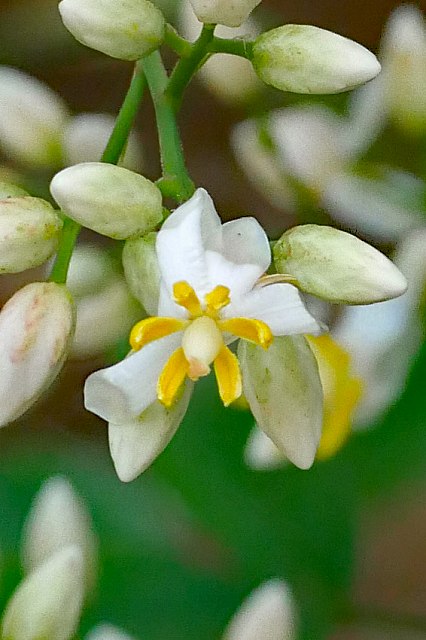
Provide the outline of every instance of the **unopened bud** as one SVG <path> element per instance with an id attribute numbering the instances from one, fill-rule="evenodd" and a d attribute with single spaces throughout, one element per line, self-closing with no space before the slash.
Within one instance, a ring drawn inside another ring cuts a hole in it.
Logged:
<path id="1" fill-rule="evenodd" d="M 0 386 L 0 427 L 8 424 L 23 414 L 39 397 L 57 376 L 67 355 L 74 329 L 74 312 L 71 297 L 65 286 L 54 283 L 37 282 L 29 284 L 14 294 L 2 309 L 0 315 L 0 361 L 1 365 Z"/>
<path id="2" fill-rule="evenodd" d="M 0 200 L 8 198 L 13 198 L 25 196 L 29 195 L 25 190 L 18 186 L 14 184 L 4 181 L 0 179 Z"/>
<path id="3" fill-rule="evenodd" d="M 62 477 L 53 477 L 44 483 L 35 499 L 25 525 L 24 531 L 22 555 L 22 562 L 26 572 L 29 573 L 44 563 L 56 552 L 71 545 L 76 545 L 83 551 L 85 580 L 87 593 L 93 589 L 96 581 L 97 557 L 97 540 L 93 530 L 91 518 L 84 503 L 76 493 L 68 480 Z"/>
<path id="4" fill-rule="evenodd" d="M 385 256 L 370 245 L 350 234 L 331 227 L 308 224 L 295 227 L 286 232 L 274 246 L 274 260 L 277 271 L 291 275 L 296 279 L 301 290 L 334 303 L 353 304 L 368 304 L 382 301 L 397 297 L 407 289 L 407 281 L 395 265 Z"/>
<path id="5" fill-rule="evenodd" d="M 332 94 L 349 90 L 374 78 L 380 71 L 380 65 L 374 54 L 356 42 L 329 31 L 313 26 L 288 24 L 262 34 L 253 44 L 253 64 L 260 78 L 266 83 L 284 91 L 306 94 Z"/>
<path id="6" fill-rule="evenodd" d="M 162 196 L 160 191 L 151 181 L 140 175 L 123 168 L 104 163 L 82 163 L 68 168 L 56 174 L 51 183 L 51 193 L 63 211 L 72 219 L 80 224 L 101 234 L 116 239 L 124 239 L 145 233 L 156 227 L 162 219 Z"/>
<path id="7" fill-rule="evenodd" d="M 199 20 L 204 23 L 213 24 L 219 24 L 231 27 L 239 27 L 248 17 L 261 0 L 190 0 L 194 12 Z"/>
<path id="8" fill-rule="evenodd" d="M 125 60 L 137 60 L 145 56 L 159 47 L 164 39 L 165 19 L 161 11 L 148 0 L 91 0 L 62 0 L 59 4 L 59 11 L 65 26 L 79 42 L 89 47 L 112 57 Z"/>
<path id="9" fill-rule="evenodd" d="M 153 316 L 157 315 L 160 289 L 160 282 L 161 276 L 155 246 L 157 234 L 153 232 L 141 237 L 131 240 L 127 240 L 124 247 L 122 256 L 124 271 L 127 283 L 132 294 L 142 305 L 148 314 Z"/>
<path id="10" fill-rule="evenodd" d="M 1 636 L 2 640 L 38 640 L 42 639 L 57 640 L 69 640 L 73 637 L 78 625 L 83 599 L 83 559 L 81 550 L 75 546 L 67 547 L 56 553 L 46 562 L 33 572 L 20 584 L 7 605 L 2 623 Z"/>
<path id="11" fill-rule="evenodd" d="M 49 203 L 39 198 L 25 197 L 11 197 L 0 200 L 0 273 L 14 273 L 38 266 L 47 261 L 56 250 L 60 231 L 62 227 L 62 221 Z"/>
<path id="12" fill-rule="evenodd" d="M 5 152 L 16 161 L 32 166 L 50 167 L 61 166 L 61 139 L 63 128 L 68 117 L 67 109 L 61 98 L 48 87 L 36 79 L 14 68 L 0 66 L 0 141 Z"/>

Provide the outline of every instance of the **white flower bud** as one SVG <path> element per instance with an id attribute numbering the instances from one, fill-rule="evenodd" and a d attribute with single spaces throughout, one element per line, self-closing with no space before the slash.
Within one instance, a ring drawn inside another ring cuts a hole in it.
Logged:
<path id="1" fill-rule="evenodd" d="M 125 60 L 138 60 L 158 48 L 164 39 L 165 19 L 160 10 L 147 0 L 81 0 L 62 0 L 59 4 L 59 11 L 65 26 L 79 42 L 89 47 L 112 57 Z"/>
<path id="2" fill-rule="evenodd" d="M 155 246 L 157 234 L 153 232 L 142 237 L 126 241 L 122 256 L 124 271 L 127 283 L 132 294 L 142 305 L 148 314 L 156 316 L 158 309 L 161 276 Z"/>
<path id="3" fill-rule="evenodd" d="M 39 198 L 25 197 L 12 197 L 0 200 L 0 273 L 14 273 L 38 266 L 47 261 L 56 250 L 60 231 L 62 227 L 62 221 L 49 203 Z"/>
<path id="4" fill-rule="evenodd" d="M 55 167 L 61 165 L 61 139 L 63 128 L 68 117 L 67 109 L 61 98 L 48 87 L 34 78 L 18 70 L 8 67 L 0 66 L 0 142 L 5 152 L 16 161 L 38 167 Z"/>
<path id="5" fill-rule="evenodd" d="M 198 19 L 203 23 L 218 24 L 224 25 L 230 27 L 239 27 L 248 17 L 261 0 L 189 0 Z"/>
<path id="6" fill-rule="evenodd" d="M 77 628 L 83 600 L 83 558 L 81 550 L 75 546 L 67 547 L 56 553 L 46 562 L 33 572 L 20 584 L 7 605 L 2 623 L 1 638 L 5 640 L 38 640 L 42 639 L 57 640 L 71 640 Z"/>
<path id="7" fill-rule="evenodd" d="M 0 426 L 4 426 L 22 415 L 39 397 L 55 378 L 60 370 L 67 354 L 74 330 L 74 312 L 71 297 L 65 286 L 54 283 L 37 282 L 29 284 L 14 294 L 2 309 L 0 315 Z"/>
<path id="8" fill-rule="evenodd" d="M 112 114 L 90 113 L 82 113 L 70 119 L 63 134 L 64 165 L 69 166 L 84 162 L 96 162 L 100 160 L 115 125 L 115 118 Z M 128 139 L 125 152 L 118 165 L 134 171 L 140 171 L 143 165 L 141 148 L 136 135 L 133 130 Z"/>
<path id="9" fill-rule="evenodd" d="M 90 633 L 86 636 L 85 640 L 134 640 L 132 637 L 125 633 L 121 630 L 111 625 L 107 624 L 100 624 L 90 631 Z"/>
<path id="10" fill-rule="evenodd" d="M 68 480 L 62 477 L 53 477 L 44 483 L 36 497 L 26 521 L 24 529 L 22 555 L 22 561 L 25 571 L 29 573 L 44 563 L 55 553 L 61 549 L 74 545 L 78 546 L 82 551 L 84 559 L 84 569 L 86 589 L 89 595 L 95 585 L 97 576 L 97 539 L 93 529 L 91 518 L 84 503 L 76 493 Z"/>
<path id="11" fill-rule="evenodd" d="M 82 298 L 96 293 L 108 285 L 111 281 L 117 277 L 117 271 L 115 267 L 114 262 L 108 252 L 101 247 L 87 244 L 80 244 L 75 247 L 70 263 L 67 278 L 67 286 L 74 298 Z"/>
<path id="12" fill-rule="evenodd" d="M 162 196 L 160 191 L 151 181 L 140 175 L 112 164 L 100 163 L 84 163 L 72 166 L 56 174 L 51 183 L 51 193 L 59 205 L 68 216 L 82 225 L 99 233 L 115 239 L 125 239 L 132 236 L 141 235 L 153 229 L 162 219 Z"/>
<path id="13" fill-rule="evenodd" d="M 0 180 L 0 200 L 8 198 L 13 198 L 27 196 L 29 195 L 25 190 L 18 186 L 14 184 L 4 181 Z"/>
<path id="14" fill-rule="evenodd" d="M 278 272 L 289 274 L 297 279 L 299 288 L 306 292 L 334 303 L 353 304 L 368 304 L 394 298 L 404 293 L 407 287 L 407 281 L 397 267 L 385 256 L 370 245 L 350 234 L 330 227 L 309 224 L 295 227 L 286 232 L 274 246 L 274 261 Z"/>
<path id="15" fill-rule="evenodd" d="M 250 594 L 246 599 L 231 621 L 223 639 L 224 640 L 271 640 L 296 640 L 296 631 L 295 610 L 293 598 L 289 587 L 282 581 L 277 578 L 264 583 Z"/>
<path id="16" fill-rule="evenodd" d="M 331 94 L 349 90 L 374 78 L 380 71 L 380 65 L 373 53 L 357 43 L 332 32 L 313 26 L 288 24 L 262 34 L 253 45 L 253 64 L 258 74 L 263 81 L 283 91 L 312 94 Z"/>

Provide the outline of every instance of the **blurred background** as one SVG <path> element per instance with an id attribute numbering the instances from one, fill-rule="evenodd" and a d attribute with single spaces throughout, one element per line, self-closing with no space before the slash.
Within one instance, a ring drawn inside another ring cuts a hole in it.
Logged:
<path id="1" fill-rule="evenodd" d="M 254 419 L 243 408 L 222 409 L 212 380 L 201 381 L 186 418 L 173 442 L 144 475 L 126 486 L 117 479 L 109 454 L 105 424 L 82 408 L 82 384 L 89 373 L 122 357 L 127 347 L 127 331 L 142 312 L 126 295 L 116 325 L 108 326 L 105 311 L 110 300 L 107 293 L 98 320 L 80 331 L 94 339 L 78 345 L 55 385 L 28 414 L 0 432 L 0 603 L 2 608 L 21 577 L 19 551 L 22 527 L 32 499 L 43 481 L 56 473 L 67 476 L 90 510 L 100 542 L 99 580 L 82 617 L 81 637 L 100 620 L 114 623 L 142 640 L 219 639 L 233 613 L 251 590 L 269 578 L 280 577 L 291 585 L 299 615 L 300 638 L 311 640 L 406 640 L 426 638 L 426 423 L 424 321 L 426 262 L 426 31 L 410 52 L 421 71 L 411 101 L 423 102 L 424 109 L 414 126 L 406 109 L 397 112 L 375 94 L 308 99 L 260 87 L 239 96 L 217 85 L 213 72 L 196 79 L 187 92 L 179 119 L 190 173 L 197 185 L 207 187 L 224 219 L 254 214 L 274 239 L 297 222 L 331 222 L 356 233 L 397 259 L 413 280 L 413 294 L 397 327 L 400 310 L 392 306 L 358 319 L 358 334 L 351 335 L 353 319 L 338 308 L 319 309 L 344 345 L 355 346 L 354 364 L 368 391 L 378 392 L 354 422 L 354 432 L 339 452 L 304 472 L 285 464 L 258 471 L 244 463 L 244 450 Z M 61 24 L 56 0 L 3 0 L 0 6 L 0 64 L 17 67 L 49 85 L 66 102 L 71 113 L 117 113 L 133 70 L 130 64 L 113 60 L 77 44 Z M 288 22 L 313 24 L 356 40 L 377 53 L 388 17 L 400 3 L 389 0 L 336 0 L 298 1 L 264 0 L 253 16 L 264 29 Z M 345 157 L 345 190 L 310 183 L 311 170 L 297 169 L 302 161 L 320 167 L 338 152 L 323 150 L 317 127 L 329 138 L 343 125 L 357 137 Z M 5 148 L 0 171 L 35 195 L 48 197 L 49 180 L 58 167 L 28 167 Z M 147 95 L 137 119 L 135 136 L 143 155 L 143 174 L 156 180 L 160 171 L 152 105 Z M 295 119 L 319 151 L 317 160 L 306 141 L 306 155 L 293 161 L 280 150 L 281 140 L 268 115 L 277 112 L 290 136 Z M 22 283 L 41 278 L 41 271 L 0 277 L 0 297 L 3 304 Z M 102 242 L 108 261 L 103 288 L 121 279 L 120 249 Z M 252 159 L 267 151 L 271 184 L 253 179 Z M 176 26 L 180 0 L 163 0 L 158 2 Z M 370 205 L 379 218 L 384 210 L 384 223 L 364 225 Z M 249 138 L 235 133 L 237 123 L 250 120 Z M 84 232 L 81 242 L 96 246 L 100 240 Z M 382 55 L 391 60 L 393 48 L 382 44 Z M 165 49 L 165 60 L 171 69 L 174 55 Z M 365 115 L 379 113 L 373 126 Z M 385 79 L 392 85 L 391 62 Z M 426 11 L 426 1 L 414 5 Z M 246 149 L 244 137 L 255 145 Z"/>

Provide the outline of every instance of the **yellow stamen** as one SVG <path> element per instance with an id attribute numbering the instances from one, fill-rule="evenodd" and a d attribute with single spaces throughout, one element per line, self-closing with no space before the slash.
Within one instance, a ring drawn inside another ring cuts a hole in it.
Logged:
<path id="1" fill-rule="evenodd" d="M 203 312 L 201 304 L 194 290 L 188 282 L 184 281 L 179 281 L 173 285 L 173 294 L 175 302 L 179 305 L 187 309 L 192 317 L 196 317 L 201 316 Z"/>
<path id="2" fill-rule="evenodd" d="M 207 306 L 206 313 L 211 316 L 215 317 L 219 311 L 230 303 L 230 289 L 223 285 L 218 285 L 209 293 L 205 297 L 205 301 Z"/>
<path id="3" fill-rule="evenodd" d="M 223 402 L 226 407 L 241 396 L 242 390 L 241 373 L 237 357 L 232 353 L 228 347 L 223 346 L 214 362 L 214 368 L 220 396 Z"/>
<path id="4" fill-rule="evenodd" d="M 139 350 L 148 343 L 184 329 L 189 325 L 188 321 L 164 317 L 150 317 L 139 322 L 134 326 L 130 334 L 129 341 L 132 348 L 135 351 Z"/>
<path id="5" fill-rule="evenodd" d="M 273 340 L 273 335 L 268 325 L 262 321 L 254 319 L 244 318 L 230 318 L 232 319 L 223 320 L 218 322 L 219 327 L 222 331 L 231 333 L 234 335 L 254 343 L 266 349 L 268 349 Z"/>
<path id="6" fill-rule="evenodd" d="M 317 459 L 325 459 L 334 455 L 345 443 L 351 432 L 351 424 L 354 411 L 362 395 L 362 381 L 351 373 L 351 366 L 350 356 L 340 345 L 336 343 L 330 335 L 325 334 L 318 337 L 307 336 L 307 338 L 317 360 L 324 393 L 324 410 L 323 431 L 317 455 Z"/>
<path id="7" fill-rule="evenodd" d="M 186 359 L 182 348 L 179 348 L 172 354 L 163 369 L 158 380 L 157 387 L 157 393 L 159 401 L 167 408 L 170 408 L 174 403 L 187 374 L 188 370 L 188 363 Z"/>

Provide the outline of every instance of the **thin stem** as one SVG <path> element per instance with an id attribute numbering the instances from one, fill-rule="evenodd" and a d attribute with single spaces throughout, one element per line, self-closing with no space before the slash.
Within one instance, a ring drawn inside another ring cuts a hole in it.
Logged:
<path id="1" fill-rule="evenodd" d="M 169 80 L 160 55 L 157 51 L 142 60 L 142 64 L 153 101 L 156 114 L 163 175 L 162 179 L 157 183 L 164 193 L 172 197 L 179 203 L 183 202 L 192 196 L 195 188 L 186 168 L 180 136 L 173 107 L 166 92 Z"/>
<path id="2" fill-rule="evenodd" d="M 214 37 L 209 44 L 209 49 L 210 53 L 227 53 L 251 60 L 252 58 L 253 43 L 250 41 L 239 39 L 226 39 Z"/>
<path id="3" fill-rule="evenodd" d="M 145 89 L 146 83 L 142 67 L 139 61 L 135 67 L 135 71 L 130 86 L 116 120 L 114 128 L 101 159 L 103 163 L 117 164 L 124 150 Z M 50 275 L 49 280 L 62 285 L 66 282 L 71 259 L 81 226 L 69 218 L 65 218 L 60 241 L 55 261 Z"/>
<path id="4" fill-rule="evenodd" d="M 181 37 L 173 26 L 167 23 L 165 34 L 165 43 L 176 53 L 181 57 L 189 57 L 192 52 L 192 44 L 182 37 Z"/>
<path id="5" fill-rule="evenodd" d="M 205 24 L 199 37 L 192 46 L 190 55 L 180 59 L 171 75 L 166 92 L 174 107 L 176 112 L 180 106 L 184 91 L 195 73 L 209 57 L 209 46 L 214 37 L 214 33 L 215 25 Z"/>

